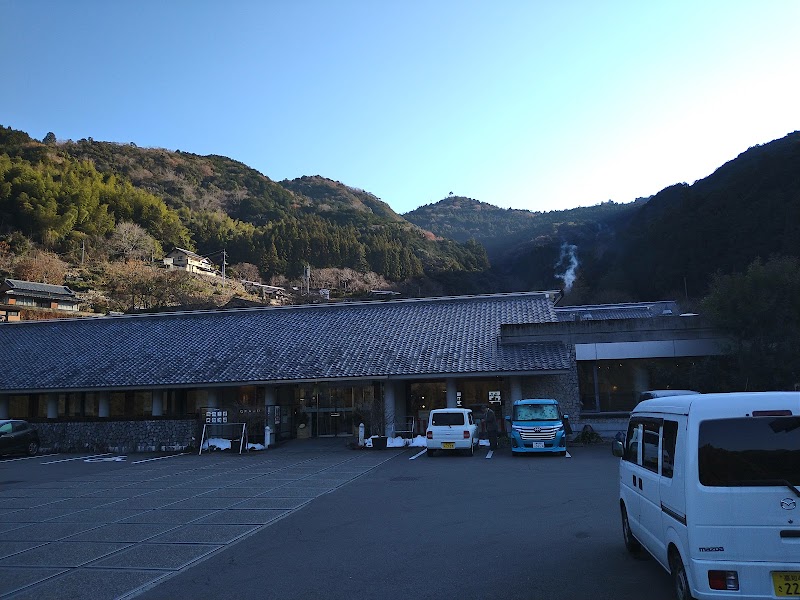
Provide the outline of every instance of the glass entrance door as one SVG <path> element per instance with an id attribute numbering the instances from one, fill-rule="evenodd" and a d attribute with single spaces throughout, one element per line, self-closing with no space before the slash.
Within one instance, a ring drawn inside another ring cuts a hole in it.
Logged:
<path id="1" fill-rule="evenodd" d="M 352 408 L 340 408 L 320 407 L 317 412 L 317 435 L 321 437 L 326 437 L 349 436 L 353 435 L 353 412 Z"/>

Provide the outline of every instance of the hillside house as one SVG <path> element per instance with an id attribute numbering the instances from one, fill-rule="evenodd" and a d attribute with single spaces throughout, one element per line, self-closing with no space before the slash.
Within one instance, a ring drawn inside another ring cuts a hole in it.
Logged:
<path id="1" fill-rule="evenodd" d="M 28 309 L 35 311 L 54 311 L 74 313 L 78 312 L 80 302 L 74 291 L 68 287 L 6 278 L 0 286 L 0 321 L 17 321 L 22 320 L 21 311 Z"/>
<path id="2" fill-rule="evenodd" d="M 214 265 L 209 259 L 198 254 L 192 251 L 180 248 L 174 248 L 163 260 L 165 266 L 168 268 L 184 270 L 189 272 L 216 277 L 218 274 Z"/>

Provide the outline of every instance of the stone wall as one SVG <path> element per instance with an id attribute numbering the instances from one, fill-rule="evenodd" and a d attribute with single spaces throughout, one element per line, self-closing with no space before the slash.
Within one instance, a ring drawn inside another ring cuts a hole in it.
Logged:
<path id="1" fill-rule="evenodd" d="M 41 451 L 72 452 L 114 452 L 119 453 L 165 451 L 180 451 L 196 447 L 199 442 L 198 423 L 196 419 L 168 420 L 160 420 L 148 421 L 41 422 L 33 424 L 39 432 Z"/>
<path id="2" fill-rule="evenodd" d="M 524 378 L 522 382 L 522 398 L 552 398 L 558 401 L 563 412 L 570 416 L 571 421 L 580 414 L 580 400 L 578 390 L 578 383 L 577 372 L 566 374 Z"/>

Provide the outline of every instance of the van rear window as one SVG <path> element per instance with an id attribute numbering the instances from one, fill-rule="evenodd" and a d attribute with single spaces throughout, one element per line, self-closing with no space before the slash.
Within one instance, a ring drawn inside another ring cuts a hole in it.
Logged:
<path id="1" fill-rule="evenodd" d="M 702 421 L 699 428 L 698 458 L 700 483 L 707 486 L 719 487 L 736 486 L 782 485 L 786 483 L 800 486 L 800 416 L 785 417 L 751 417 Z"/>
<path id="2" fill-rule="evenodd" d="M 431 425 L 436 426 L 459 426 L 465 424 L 464 418 L 464 414 L 459 412 L 444 412 L 440 413 L 433 413 L 432 416 Z"/>

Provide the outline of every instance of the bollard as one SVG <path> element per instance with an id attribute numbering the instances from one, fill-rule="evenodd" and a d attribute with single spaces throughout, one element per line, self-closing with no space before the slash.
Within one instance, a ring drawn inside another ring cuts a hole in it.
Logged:
<path id="1" fill-rule="evenodd" d="M 365 444 L 365 426 L 362 422 L 359 426 L 359 435 L 358 446 L 362 448 Z"/>
<path id="2" fill-rule="evenodd" d="M 270 443 L 271 433 L 271 429 L 269 426 L 265 426 L 264 430 L 265 434 L 265 443 L 264 445 L 266 450 L 269 447 Z"/>

